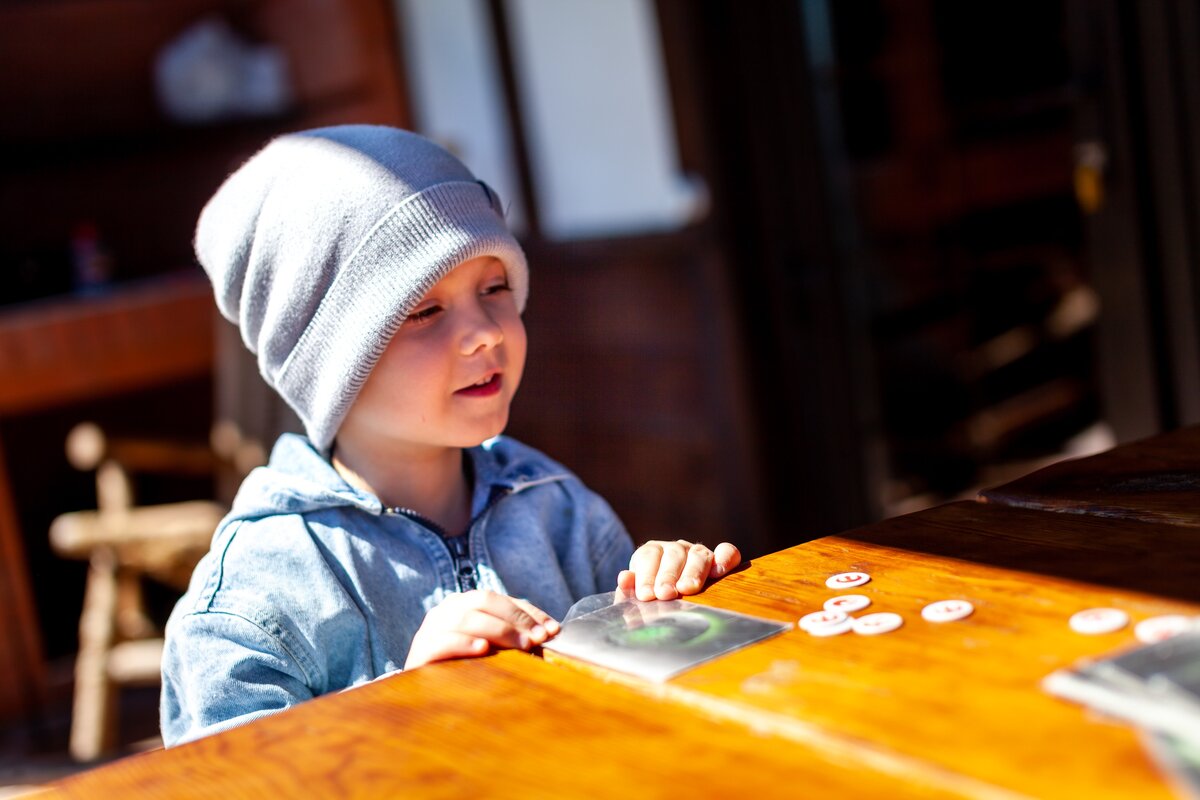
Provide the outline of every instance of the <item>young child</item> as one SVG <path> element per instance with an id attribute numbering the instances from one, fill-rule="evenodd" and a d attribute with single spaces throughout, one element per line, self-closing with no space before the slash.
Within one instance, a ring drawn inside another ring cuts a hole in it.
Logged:
<path id="1" fill-rule="evenodd" d="M 526 338 L 520 315 L 529 292 L 526 258 L 504 224 L 498 197 L 447 152 L 415 134 L 385 127 L 347 126 L 279 136 L 228 178 L 200 215 L 195 244 L 222 313 L 237 324 L 265 379 L 298 413 L 308 436 L 282 435 L 267 465 L 249 475 L 167 625 L 161 708 L 162 735 L 167 746 L 187 741 L 396 670 L 506 648 L 529 649 L 556 635 L 559 617 L 580 597 L 621 587 L 646 600 L 692 594 L 738 565 L 741 554 L 729 543 L 712 550 L 685 542 L 649 542 L 637 550 L 610 507 L 557 462 L 502 435 L 525 362 Z"/>

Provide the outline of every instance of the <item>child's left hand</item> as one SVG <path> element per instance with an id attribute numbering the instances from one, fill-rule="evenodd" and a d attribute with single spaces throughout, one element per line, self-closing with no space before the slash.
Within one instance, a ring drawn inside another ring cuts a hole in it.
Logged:
<path id="1" fill-rule="evenodd" d="M 701 544 L 693 544 L 683 540 L 672 541 L 648 541 L 637 549 L 631 558 L 630 568 L 618 574 L 617 589 L 634 592 L 638 600 L 667 600 L 700 592 L 708 578 L 719 579 L 738 566 L 741 561 L 740 550 L 730 543 L 720 543 L 714 551 Z"/>

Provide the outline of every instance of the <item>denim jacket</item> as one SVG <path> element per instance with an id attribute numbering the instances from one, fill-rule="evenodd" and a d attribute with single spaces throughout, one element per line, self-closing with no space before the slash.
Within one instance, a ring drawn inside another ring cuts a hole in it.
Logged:
<path id="1" fill-rule="evenodd" d="M 269 463 L 248 476 L 168 622 L 162 668 L 161 729 L 168 746 L 231 727 L 322 694 L 359 684 L 402 668 L 412 640 L 426 613 L 449 594 L 477 587 L 524 598 L 560 620 L 574 600 L 611 589 L 632 554 L 632 541 L 609 506 L 563 467 L 529 447 L 502 436 L 465 451 L 473 471 L 472 521 L 465 535 L 446 539 L 433 524 L 406 510 L 384 508 L 377 497 L 350 486 L 305 437 L 286 433 L 276 444 Z"/>

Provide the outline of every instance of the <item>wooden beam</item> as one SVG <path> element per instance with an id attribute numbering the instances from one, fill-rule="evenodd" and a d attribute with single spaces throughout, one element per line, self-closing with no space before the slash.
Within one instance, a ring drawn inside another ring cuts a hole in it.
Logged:
<path id="1" fill-rule="evenodd" d="M 213 302 L 208 282 L 199 274 L 150 280 L 92 297 L 74 296 L 26 305 L 0 315 L 0 415 L 13 415 L 88 398 L 140 389 L 167 381 L 210 374 L 213 361 Z"/>

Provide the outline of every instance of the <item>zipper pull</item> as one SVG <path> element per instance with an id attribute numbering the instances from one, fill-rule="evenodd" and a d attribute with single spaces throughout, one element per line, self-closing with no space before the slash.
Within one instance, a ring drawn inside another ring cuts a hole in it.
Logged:
<path id="1" fill-rule="evenodd" d="M 477 583 L 474 572 L 474 564 L 470 558 L 468 534 L 463 534 L 458 536 L 445 538 L 445 540 L 451 551 L 456 569 L 456 575 L 459 585 L 460 591 L 467 592 L 477 588 Z"/>
<path id="2" fill-rule="evenodd" d="M 458 580 L 461 591 L 466 592 L 475 590 L 477 587 L 472 565 L 464 564 L 459 566 Z"/>

